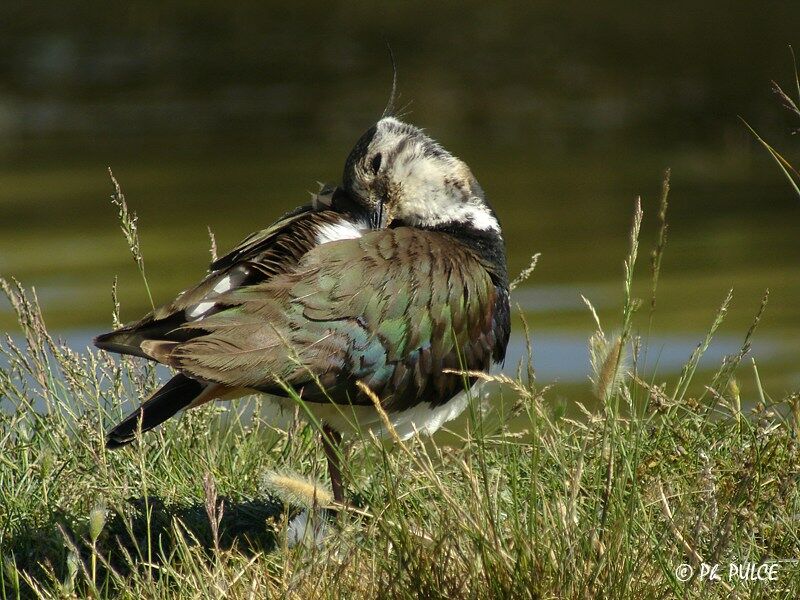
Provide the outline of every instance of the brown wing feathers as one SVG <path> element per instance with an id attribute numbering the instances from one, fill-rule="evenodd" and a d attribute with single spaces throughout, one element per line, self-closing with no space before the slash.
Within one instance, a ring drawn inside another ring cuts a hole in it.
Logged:
<path id="1" fill-rule="evenodd" d="M 192 376 L 233 386 L 244 386 L 282 395 L 277 378 L 304 390 L 304 399 L 315 401 L 370 403 L 355 387 L 355 381 L 364 381 L 384 398 L 388 407 L 402 409 L 420 402 L 444 403 L 464 386 L 460 376 L 442 373 L 445 368 L 487 370 L 492 364 L 496 341 L 507 324 L 492 315 L 497 293 L 489 277 L 469 250 L 441 234 L 401 228 L 372 232 L 357 240 L 339 241 L 311 250 L 295 271 L 225 295 L 221 302 L 233 306 L 187 327 L 202 327 L 205 333 L 170 348 L 169 363 Z M 322 395 L 314 381 L 316 376 L 336 389 Z"/>
<path id="2" fill-rule="evenodd" d="M 198 333 L 181 326 L 192 319 L 191 311 L 203 303 L 214 301 L 225 292 L 215 292 L 215 287 L 227 278 L 227 289 L 256 284 L 294 268 L 302 256 L 316 244 L 315 234 L 320 225 L 334 222 L 341 217 L 332 211 L 311 212 L 304 210 L 293 213 L 266 230 L 252 235 L 227 255 L 212 263 L 210 273 L 197 285 L 181 293 L 172 301 L 157 308 L 140 320 L 129 324 L 117 330 L 95 337 L 94 344 L 100 349 L 147 358 L 156 358 L 142 350 L 141 344 L 146 340 L 185 341 Z M 206 314 L 213 314 L 213 309 Z"/>

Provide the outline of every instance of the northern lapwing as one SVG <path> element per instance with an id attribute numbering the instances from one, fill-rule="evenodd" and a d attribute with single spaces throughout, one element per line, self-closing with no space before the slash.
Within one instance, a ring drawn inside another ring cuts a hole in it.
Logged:
<path id="1" fill-rule="evenodd" d="M 103 350 L 142 357 L 173 367 L 178 373 L 107 434 L 106 447 L 115 448 L 131 442 L 139 431 L 149 431 L 179 411 L 213 400 L 261 392 L 283 407 L 295 407 L 290 390 L 302 399 L 305 413 L 320 422 L 335 501 L 344 502 L 338 447 L 342 435 L 357 430 L 386 435 L 385 423 L 365 387 L 374 392 L 398 436 L 405 439 L 418 432 L 431 433 L 466 409 L 468 398 L 464 376 L 451 371 L 487 371 L 504 359 L 510 331 L 509 292 L 504 242 L 498 220 L 469 167 L 416 127 L 385 116 L 361 136 L 345 162 L 342 186 L 322 192 L 309 204 L 286 214 L 269 227 L 249 236 L 230 252 L 212 263 L 204 279 L 140 320 L 95 338 L 95 345 Z"/>

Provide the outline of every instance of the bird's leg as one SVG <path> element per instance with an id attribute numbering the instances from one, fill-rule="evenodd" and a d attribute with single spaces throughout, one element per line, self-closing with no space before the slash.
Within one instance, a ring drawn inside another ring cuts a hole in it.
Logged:
<path id="1" fill-rule="evenodd" d="M 322 440 L 328 463 L 328 467 L 334 499 L 338 504 L 344 504 L 344 491 L 342 481 L 340 465 L 341 451 L 340 445 L 342 437 L 340 433 L 324 424 L 322 432 Z"/>

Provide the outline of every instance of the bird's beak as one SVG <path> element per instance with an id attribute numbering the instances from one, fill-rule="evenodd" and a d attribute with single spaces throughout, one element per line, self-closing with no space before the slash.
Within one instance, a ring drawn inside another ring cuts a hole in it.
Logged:
<path id="1" fill-rule="evenodd" d="M 385 229 L 392 220 L 394 202 L 391 193 L 391 189 L 387 182 L 383 181 L 380 185 L 376 185 L 376 209 L 373 214 L 372 223 L 373 227 L 377 229 Z"/>
<path id="2" fill-rule="evenodd" d="M 375 229 L 381 229 L 385 228 L 387 222 L 387 218 L 388 212 L 386 209 L 386 201 L 382 198 L 378 198 L 377 209 L 373 214 L 372 221 L 372 227 Z"/>

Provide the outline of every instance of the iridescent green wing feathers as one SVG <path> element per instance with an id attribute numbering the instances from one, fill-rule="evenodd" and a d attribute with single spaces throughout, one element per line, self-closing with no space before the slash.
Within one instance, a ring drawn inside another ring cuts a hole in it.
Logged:
<path id="1" fill-rule="evenodd" d="M 225 307 L 214 314 L 181 326 L 193 338 L 170 347 L 163 359 L 186 374 L 233 387 L 255 388 L 269 393 L 284 394 L 283 383 L 297 389 L 305 400 L 370 403 L 357 389 L 355 381 L 362 381 L 382 398 L 387 409 L 401 410 L 422 401 L 443 404 L 464 387 L 463 377 L 442 372 L 446 369 L 486 370 L 503 358 L 508 332 L 507 296 L 495 287 L 485 267 L 471 251 L 446 234 L 404 228 L 370 232 L 361 238 L 332 242 L 312 249 L 303 257 L 296 270 L 223 294 L 215 301 Z"/>

